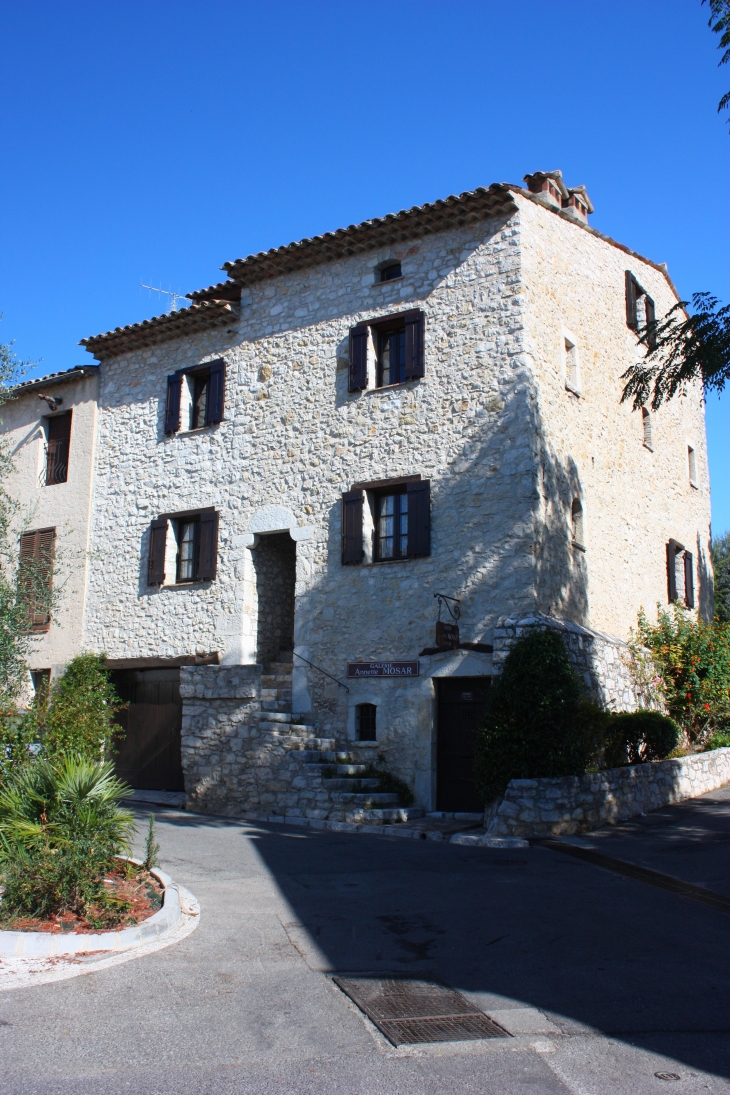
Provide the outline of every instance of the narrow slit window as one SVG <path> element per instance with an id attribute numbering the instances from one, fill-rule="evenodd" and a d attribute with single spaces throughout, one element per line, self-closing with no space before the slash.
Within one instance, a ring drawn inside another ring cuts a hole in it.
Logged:
<path id="1" fill-rule="evenodd" d="M 566 388 L 576 393 L 579 391 L 579 381 L 577 351 L 575 344 L 569 339 L 565 337 L 564 346 L 565 348 Z"/>
<path id="2" fill-rule="evenodd" d="M 377 497 L 377 507 L 378 517 L 376 541 L 376 556 L 379 561 L 406 557 L 408 553 L 408 493 L 389 494 Z"/>
<path id="3" fill-rule="evenodd" d="M 575 499 L 572 504 L 571 511 L 572 537 L 573 543 L 580 547 L 584 547 L 584 536 L 583 513 L 582 505 L 578 499 Z"/>
<path id="4" fill-rule="evenodd" d="M 646 408 L 642 408 L 643 445 L 652 452 L 653 450 L 653 440 L 652 421 L 650 412 Z"/>
<path id="5" fill-rule="evenodd" d="M 356 726 L 357 740 L 362 741 L 376 741 L 376 724 L 377 708 L 375 704 L 369 703 L 363 703 L 356 706 Z"/>
<path id="6" fill-rule="evenodd" d="M 688 446 L 688 466 L 690 485 L 697 486 L 697 465 L 695 449 L 691 446 Z"/>

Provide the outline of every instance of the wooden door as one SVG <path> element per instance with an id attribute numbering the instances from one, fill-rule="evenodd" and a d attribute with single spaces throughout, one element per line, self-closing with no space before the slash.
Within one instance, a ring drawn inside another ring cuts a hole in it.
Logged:
<path id="1" fill-rule="evenodd" d="M 489 677 L 457 677 L 437 679 L 437 810 L 453 812 L 478 812 L 485 806 L 478 794 L 474 780 L 474 762 L 477 731 L 484 713 L 488 688 L 491 682 Z"/>
<path id="2" fill-rule="evenodd" d="M 118 752 L 115 759 L 116 774 L 135 789 L 178 791 L 184 791 L 181 752 L 182 700 L 181 702 L 178 668 L 116 671 L 112 677 L 120 696 L 129 706 L 118 715 L 118 720 L 125 730 L 125 735 L 118 743 Z"/>

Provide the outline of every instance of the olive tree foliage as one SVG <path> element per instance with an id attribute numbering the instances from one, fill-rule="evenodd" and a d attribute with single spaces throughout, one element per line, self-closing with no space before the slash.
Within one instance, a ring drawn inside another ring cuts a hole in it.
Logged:
<path id="1" fill-rule="evenodd" d="M 47 579 L 31 562 L 18 571 L 18 534 L 22 530 L 23 516 L 19 503 L 10 496 L 6 488 L 8 477 L 13 470 L 13 463 L 7 444 L 0 439 L 0 708 L 7 711 L 17 699 L 27 678 L 27 659 L 34 641 L 28 625 L 29 604 L 45 607 L 45 601 L 51 596 Z M 0 344 L 0 409 L 12 396 L 12 390 L 32 363 L 19 361 L 12 349 L 12 343 Z"/>
<path id="2" fill-rule="evenodd" d="M 713 391 L 721 392 L 730 377 L 730 305 L 724 305 L 709 292 L 695 293 L 690 301 L 679 301 L 663 318 L 652 321 L 638 331 L 638 343 L 647 351 L 643 359 L 630 367 L 621 377 L 625 382 L 621 402 L 632 400 L 635 410 L 648 404 L 655 410 L 678 394 L 683 394 L 692 381 L 701 381 L 705 393 Z M 720 36 L 719 49 L 723 51 L 719 65 L 730 62 L 730 0 L 702 0 L 703 4 L 708 3 L 710 12 L 709 28 Z M 730 91 L 719 100 L 718 112 L 730 107 Z"/>

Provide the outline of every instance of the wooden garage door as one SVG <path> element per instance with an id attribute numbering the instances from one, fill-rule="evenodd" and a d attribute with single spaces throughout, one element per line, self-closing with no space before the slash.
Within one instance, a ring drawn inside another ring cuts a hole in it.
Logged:
<path id="1" fill-rule="evenodd" d="M 115 671 L 112 676 L 119 695 L 129 706 L 119 714 L 118 720 L 125 730 L 125 737 L 119 741 L 115 764 L 116 774 L 135 789 L 181 791 L 184 787 L 181 759 L 181 737 L 182 709 L 179 668 L 129 670 Z"/>
<path id="2" fill-rule="evenodd" d="M 437 810 L 475 812 L 483 809 L 484 805 L 476 789 L 473 772 L 477 731 L 484 714 L 488 688 L 491 682 L 490 677 L 437 679 L 438 697 L 437 747 Z"/>

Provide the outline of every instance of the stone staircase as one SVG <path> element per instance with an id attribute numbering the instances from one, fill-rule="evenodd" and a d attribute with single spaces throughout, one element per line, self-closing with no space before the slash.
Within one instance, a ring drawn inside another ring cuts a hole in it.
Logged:
<path id="1" fill-rule="evenodd" d="M 369 765 L 377 761 L 378 743 L 357 743 L 355 748 L 334 738 L 318 737 L 315 727 L 295 721 L 292 711 L 292 663 L 285 654 L 280 654 L 278 660 L 268 665 L 261 679 L 261 709 L 257 716 L 259 731 L 277 752 L 283 751 L 287 761 L 277 766 L 279 776 L 288 775 L 284 785 L 273 796 L 271 817 L 345 823 L 349 825 L 381 827 L 407 822 L 423 816 L 421 808 L 400 806 L 398 794 L 377 792 L 378 779 L 364 777 Z"/>

